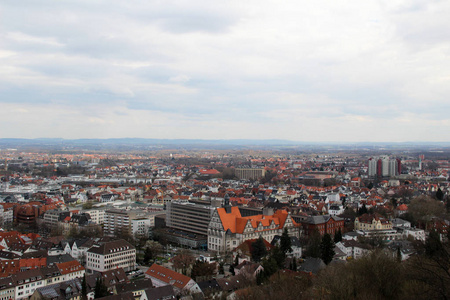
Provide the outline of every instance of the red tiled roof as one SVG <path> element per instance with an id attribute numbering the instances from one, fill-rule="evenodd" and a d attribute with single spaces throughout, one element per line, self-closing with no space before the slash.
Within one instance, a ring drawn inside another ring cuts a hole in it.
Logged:
<path id="1" fill-rule="evenodd" d="M 74 260 L 75 261 L 71 261 L 62 263 L 57 263 L 56 265 L 60 271 L 61 274 L 63 275 L 68 274 L 79 271 L 85 270 L 85 269 L 78 261 Z"/>
<path id="2" fill-rule="evenodd" d="M 183 289 L 188 283 L 191 279 L 190 277 L 184 275 L 156 264 L 154 264 L 147 270 L 146 274 L 149 276 L 169 284 L 176 287 L 176 288 Z"/>

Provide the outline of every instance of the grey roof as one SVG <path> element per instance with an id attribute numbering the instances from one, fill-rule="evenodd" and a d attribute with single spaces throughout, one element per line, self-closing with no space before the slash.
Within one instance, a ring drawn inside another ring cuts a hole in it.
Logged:
<path id="1" fill-rule="evenodd" d="M 54 265 L 52 264 L 58 263 L 62 263 L 76 260 L 70 255 L 68 254 L 61 254 L 63 255 L 59 255 L 49 256 L 47 258 L 47 266 Z"/>
<path id="2" fill-rule="evenodd" d="M 43 298 L 52 299 L 67 299 L 68 294 L 66 296 L 65 291 L 69 288 L 73 295 L 77 295 L 81 293 L 82 286 L 79 278 L 75 278 L 75 279 L 68 280 L 63 282 L 46 286 L 36 289 L 36 292 L 40 293 L 43 297 Z"/>
<path id="3" fill-rule="evenodd" d="M 147 289 L 145 292 L 148 299 L 149 300 L 159 300 L 163 299 L 166 300 L 172 299 L 176 299 L 176 295 L 172 285 L 165 285 L 167 286 L 156 287 L 158 288 Z"/>
<path id="4" fill-rule="evenodd" d="M 301 247 L 301 244 L 298 238 L 294 236 L 292 236 L 290 237 L 291 241 L 291 246 L 296 247 Z M 275 235 L 271 243 L 273 245 L 274 245 L 278 244 L 281 238 L 281 236 L 279 235 Z"/>
<path id="5" fill-rule="evenodd" d="M 317 216 L 310 216 L 303 220 L 301 221 L 303 222 L 311 224 L 322 224 L 327 222 L 331 219 L 330 218 L 334 220 L 335 221 L 341 221 L 345 219 L 336 216 L 324 215 L 319 215 Z"/>
<path id="6" fill-rule="evenodd" d="M 114 253 L 128 250 L 135 249 L 135 247 L 126 241 L 122 239 L 118 240 L 104 243 L 100 245 L 95 245 L 88 250 L 87 252 L 105 255 L 106 254 Z"/>
<path id="7" fill-rule="evenodd" d="M 118 293 L 129 292 L 129 291 L 133 292 L 134 291 L 142 290 L 150 288 L 154 287 L 153 286 L 151 279 L 143 279 L 139 280 L 136 280 L 136 281 L 119 284 L 116 285 L 117 294 Z"/>
<path id="8" fill-rule="evenodd" d="M 325 263 L 319 258 L 307 258 L 300 266 L 299 270 L 304 272 L 316 274 L 322 269 L 326 267 Z"/>

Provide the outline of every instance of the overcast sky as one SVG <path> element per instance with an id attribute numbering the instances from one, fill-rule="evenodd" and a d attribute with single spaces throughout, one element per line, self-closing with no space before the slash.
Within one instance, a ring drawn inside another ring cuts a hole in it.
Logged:
<path id="1" fill-rule="evenodd" d="M 52 1 L 0 1 L 0 137 L 36 138 L 47 137 L 76 138 L 109 138 L 120 137 L 222 139 L 286 139 L 296 141 L 394 142 L 399 141 L 450 141 L 450 1 L 422 0 L 342 1 L 204 1 L 96 0 Z"/>

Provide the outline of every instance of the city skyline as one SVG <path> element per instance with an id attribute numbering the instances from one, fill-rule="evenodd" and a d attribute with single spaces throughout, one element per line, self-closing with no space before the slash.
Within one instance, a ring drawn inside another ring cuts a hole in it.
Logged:
<path id="1" fill-rule="evenodd" d="M 1 2 L 0 53 L 0 106 L 1 138 L 137 138 L 224 140 L 237 139 L 323 142 L 450 142 L 450 104 L 446 98 L 449 94 L 450 70 L 448 18 L 450 3 L 443 1 L 376 1 L 335 3 L 326 1 L 315 2 L 281 3 L 262 1 L 215 3 L 206 1 L 140 2 L 131 4 L 124 1 L 69 1 L 56 3 L 52 1 Z"/>

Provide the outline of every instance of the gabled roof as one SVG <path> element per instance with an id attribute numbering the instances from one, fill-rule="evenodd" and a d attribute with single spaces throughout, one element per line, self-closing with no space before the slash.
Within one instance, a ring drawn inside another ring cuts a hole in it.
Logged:
<path id="1" fill-rule="evenodd" d="M 78 261 L 74 260 L 72 261 L 61 263 L 57 263 L 56 265 L 58 268 L 62 275 L 68 274 L 79 271 L 85 270 L 85 269 Z"/>
<path id="2" fill-rule="evenodd" d="M 272 215 L 257 215 L 242 217 L 238 207 L 233 206 L 228 214 L 225 208 L 218 208 L 217 211 L 222 224 L 225 231 L 230 230 L 231 233 L 243 233 L 245 228 L 248 223 L 250 223 L 252 227 L 256 229 L 260 224 L 264 227 L 268 227 L 272 224 L 276 224 L 276 229 L 283 228 L 288 216 L 289 216 L 288 212 L 284 210 L 278 210 Z M 296 225 L 298 224 L 292 219 L 293 224 Z"/>
<path id="3" fill-rule="evenodd" d="M 146 274 L 151 277 L 164 282 L 173 286 L 174 286 L 179 289 L 183 289 L 188 283 L 192 279 L 189 277 L 161 266 L 156 264 L 154 264 L 147 270 Z"/>

